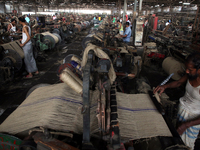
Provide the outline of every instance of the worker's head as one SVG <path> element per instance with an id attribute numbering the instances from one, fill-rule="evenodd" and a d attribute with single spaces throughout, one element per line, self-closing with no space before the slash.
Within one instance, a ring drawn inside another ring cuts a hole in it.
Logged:
<path id="1" fill-rule="evenodd" d="M 189 80 L 195 80 L 199 75 L 200 77 L 200 53 L 194 53 L 190 55 L 189 55 L 186 61 L 186 73 L 188 74 Z"/>
<path id="2" fill-rule="evenodd" d="M 117 20 L 117 24 L 120 24 L 120 20 Z"/>
<path id="3" fill-rule="evenodd" d="M 129 27 L 129 22 L 126 22 L 126 27 Z"/>
<path id="4" fill-rule="evenodd" d="M 130 17 L 127 19 L 130 20 Z"/>
<path id="5" fill-rule="evenodd" d="M 22 24 L 26 22 L 25 18 L 22 16 L 18 18 L 20 24 Z"/>
<path id="6" fill-rule="evenodd" d="M 16 25 L 16 21 L 14 18 L 12 19 L 11 20 L 12 25 Z"/>

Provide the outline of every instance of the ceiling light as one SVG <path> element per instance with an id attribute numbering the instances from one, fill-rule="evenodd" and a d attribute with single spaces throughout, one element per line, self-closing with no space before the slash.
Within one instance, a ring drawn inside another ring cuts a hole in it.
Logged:
<path id="1" fill-rule="evenodd" d="M 164 6 L 164 4 L 160 5 L 163 6 Z"/>
<path id="2" fill-rule="evenodd" d="M 186 2 L 184 2 L 183 5 L 190 5 L 190 3 Z"/>
<path id="3" fill-rule="evenodd" d="M 182 1 L 179 1 L 179 3 L 182 3 Z"/>

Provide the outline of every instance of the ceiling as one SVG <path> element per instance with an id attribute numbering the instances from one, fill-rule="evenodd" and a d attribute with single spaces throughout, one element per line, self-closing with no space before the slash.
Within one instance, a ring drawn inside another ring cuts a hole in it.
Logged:
<path id="1" fill-rule="evenodd" d="M 125 0 L 0 0 L 0 3 L 4 3 L 13 5 L 24 5 L 40 7 L 47 7 L 66 8 L 102 8 L 106 9 L 117 8 L 119 7 L 119 1 L 121 1 L 121 6 L 123 9 L 124 1 Z M 143 7 L 148 7 L 157 5 L 168 6 L 182 6 L 182 3 L 179 3 L 181 0 L 143 0 Z M 200 0 L 182 0 L 184 2 L 189 2 L 192 4 L 200 4 Z M 131 7 L 135 6 L 134 5 L 130 5 L 134 3 L 134 0 L 127 0 L 127 4 L 129 5 L 128 9 L 132 9 Z"/>

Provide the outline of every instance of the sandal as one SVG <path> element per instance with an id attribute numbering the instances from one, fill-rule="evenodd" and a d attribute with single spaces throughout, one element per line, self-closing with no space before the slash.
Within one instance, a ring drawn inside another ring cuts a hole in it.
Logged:
<path id="1" fill-rule="evenodd" d="M 28 79 L 33 77 L 33 75 L 27 75 L 23 78 Z"/>
<path id="2" fill-rule="evenodd" d="M 40 73 L 39 71 L 38 73 L 34 73 L 34 75 L 39 75 Z"/>

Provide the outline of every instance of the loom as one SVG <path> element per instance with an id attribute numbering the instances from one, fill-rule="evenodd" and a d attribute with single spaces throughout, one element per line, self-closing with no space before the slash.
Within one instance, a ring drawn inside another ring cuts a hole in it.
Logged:
<path id="1" fill-rule="evenodd" d="M 24 57 L 24 53 L 22 49 L 19 45 L 20 44 L 19 41 L 14 41 L 6 44 L 2 44 L 0 48 L 0 71 L 0 84 L 4 83 L 8 81 L 11 81 L 14 77 L 16 72 L 17 73 L 22 67 L 23 62 L 22 60 Z"/>
<path id="2" fill-rule="evenodd" d="M 117 150 L 121 148 L 121 143 L 125 143 L 131 140 L 138 140 L 146 138 L 161 137 L 168 137 L 172 141 L 179 145 L 184 145 L 165 115 L 164 111 L 152 95 L 152 93 L 146 94 L 130 94 L 117 92 L 117 83 L 121 76 L 134 78 L 136 75 L 131 75 L 124 72 L 116 72 L 124 62 L 125 57 L 128 61 L 128 56 L 124 57 L 121 57 L 122 61 L 117 62 L 118 65 L 115 64 L 117 60 L 111 59 L 111 55 L 114 55 L 112 49 L 110 55 L 100 47 L 89 43 L 83 53 L 83 57 L 81 59 L 74 55 L 67 56 L 58 71 L 59 78 L 65 83 L 62 83 L 36 88 L 26 99 L 0 126 L 0 132 L 5 132 L 13 135 L 28 136 L 28 132 L 32 137 L 36 145 L 37 149 L 56 149 L 59 142 L 59 148 L 64 149 L 75 149 L 78 147 L 74 147 L 68 143 L 61 142 L 54 135 L 61 135 L 69 139 L 74 140 L 75 134 L 82 135 L 82 146 L 80 148 L 84 150 L 95 149 L 95 144 L 90 140 L 93 138 L 100 139 L 107 143 L 106 146 Z M 134 58 L 133 65 L 135 61 L 137 65 L 139 59 Z M 27 147 L 31 145 L 25 143 L 22 147 Z M 164 143 L 166 147 L 173 146 L 168 144 Z"/>

